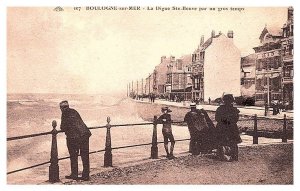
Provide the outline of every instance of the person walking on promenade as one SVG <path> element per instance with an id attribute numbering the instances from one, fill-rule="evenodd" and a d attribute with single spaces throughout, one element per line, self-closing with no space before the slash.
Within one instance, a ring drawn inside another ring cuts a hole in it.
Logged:
<path id="1" fill-rule="evenodd" d="M 201 110 L 205 111 L 203 109 L 199 110 L 200 109 L 196 109 L 196 103 L 191 103 L 190 106 L 191 111 L 190 111 L 185 115 L 184 120 L 187 123 L 190 135 L 190 146 L 189 151 L 190 153 L 191 151 L 192 155 L 199 155 L 201 150 L 202 152 L 206 149 L 202 147 L 205 145 L 203 144 L 206 135 L 205 132 L 208 128 L 207 123 L 206 123 L 204 114 Z"/>
<path id="2" fill-rule="evenodd" d="M 61 125 L 60 127 L 63 132 L 65 132 L 66 138 L 67 146 L 70 156 L 71 170 L 71 174 L 65 177 L 68 179 L 72 179 L 77 180 L 79 179 L 84 180 L 89 180 L 90 167 L 89 158 L 89 140 L 91 133 L 84 122 L 79 114 L 75 109 L 69 108 L 68 101 L 62 101 L 60 104 L 60 108 L 62 112 L 61 119 Z M 78 156 L 80 152 L 82 161 L 83 167 L 82 177 L 78 177 Z"/>
<path id="3" fill-rule="evenodd" d="M 211 99 L 210 96 L 208 100 L 210 106 L 211 103 Z"/>
<path id="4" fill-rule="evenodd" d="M 164 146 L 167 156 L 168 159 L 173 159 L 175 158 L 173 154 L 174 147 L 175 143 L 174 137 L 172 133 L 171 122 L 171 115 L 168 113 L 173 112 L 167 107 L 162 107 L 161 111 L 162 111 L 163 114 L 157 119 L 157 123 L 162 124 L 163 124 L 162 131 L 162 132 L 164 139 Z M 168 146 L 168 140 L 170 140 L 171 144 L 170 148 L 170 152 L 169 153 Z"/>
<path id="5" fill-rule="evenodd" d="M 215 118 L 217 122 L 216 128 L 217 132 L 218 148 L 218 156 L 219 156 L 221 160 L 230 161 L 234 160 L 238 162 L 238 148 L 237 144 L 241 143 L 242 141 L 239 132 L 237 124 L 239 117 L 239 112 L 240 112 L 237 108 L 233 106 L 234 99 L 232 94 L 225 94 L 222 99 L 223 99 L 224 104 L 219 106 L 216 111 Z"/>

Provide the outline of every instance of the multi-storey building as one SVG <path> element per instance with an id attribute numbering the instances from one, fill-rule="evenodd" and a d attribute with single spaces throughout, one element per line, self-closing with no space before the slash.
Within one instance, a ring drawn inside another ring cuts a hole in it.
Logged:
<path id="1" fill-rule="evenodd" d="M 256 82 L 255 99 L 257 104 L 266 102 L 270 104 L 272 100 L 276 100 L 281 99 L 282 92 L 281 91 L 281 73 L 282 69 L 281 60 L 281 53 L 280 55 L 281 47 L 281 42 L 280 40 L 282 36 L 281 30 L 278 28 L 272 28 L 266 26 L 263 30 L 259 38 L 260 40 L 260 46 L 254 47 L 256 55 Z"/>
<path id="2" fill-rule="evenodd" d="M 282 98 L 284 102 L 287 102 L 290 109 L 293 109 L 293 78 L 294 74 L 293 61 L 294 50 L 293 41 L 294 32 L 293 31 L 294 28 L 293 23 L 293 8 L 289 6 L 288 11 L 288 15 L 287 22 L 283 25 L 282 32 L 281 46 L 282 64 Z"/>
<path id="3" fill-rule="evenodd" d="M 222 96 L 224 92 L 233 94 L 235 96 L 240 96 L 240 50 L 234 45 L 233 40 L 233 31 L 228 31 L 227 36 L 220 32 L 217 36 L 213 30 L 211 36 L 205 43 L 204 41 L 204 37 L 202 37 L 199 47 L 195 50 L 192 56 L 192 73 L 193 85 L 192 91 L 193 99 L 197 99 L 207 101 L 209 98 L 213 100 Z"/>
<path id="4" fill-rule="evenodd" d="M 181 57 L 174 62 L 170 62 L 168 66 L 167 74 L 166 91 L 170 99 L 174 98 L 175 97 L 180 98 L 185 100 L 189 100 L 192 98 L 191 95 L 192 84 L 191 75 L 191 55 L 186 55 Z"/>
<path id="5" fill-rule="evenodd" d="M 247 97 L 251 97 L 255 96 L 255 72 L 256 68 L 255 64 L 256 56 L 255 54 L 251 54 L 247 56 L 241 58 L 241 95 Z"/>
<path id="6" fill-rule="evenodd" d="M 154 93 L 156 89 L 155 90 L 154 83 L 154 79 L 155 73 L 151 73 L 146 79 L 145 82 L 146 80 L 145 87 L 145 94 L 148 95 L 151 93 Z"/>
<path id="7" fill-rule="evenodd" d="M 162 55 L 160 64 L 156 66 L 154 71 L 156 72 L 156 78 L 157 94 L 160 95 L 164 95 L 166 92 L 167 74 L 168 70 L 168 66 L 173 63 L 175 63 L 175 58 L 174 56 L 170 56 L 168 59 L 166 56 L 163 56 Z"/>
<path id="8" fill-rule="evenodd" d="M 271 104 L 272 100 L 281 100 L 288 101 L 291 106 L 293 102 L 293 8 L 288 8 L 288 20 L 281 30 L 279 27 L 272 28 L 266 26 L 263 30 L 259 38 L 260 40 L 260 46 L 254 47 L 256 55 L 256 87 L 255 94 L 256 104 L 265 103 Z"/>

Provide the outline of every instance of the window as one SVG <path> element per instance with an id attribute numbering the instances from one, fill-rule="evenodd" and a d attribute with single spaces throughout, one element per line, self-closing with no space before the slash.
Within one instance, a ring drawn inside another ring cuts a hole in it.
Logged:
<path id="1" fill-rule="evenodd" d="M 286 37 L 286 28 L 283 28 L 283 37 Z"/>
<path id="2" fill-rule="evenodd" d="M 263 88 L 262 83 L 262 79 L 257 79 L 256 84 L 256 89 L 258 90 L 262 90 Z"/>
<path id="3" fill-rule="evenodd" d="M 178 66 L 177 64 L 178 70 L 182 70 L 182 62 L 180 61 L 178 61 Z"/>
<path id="4" fill-rule="evenodd" d="M 291 77 L 291 70 L 289 68 L 285 68 L 284 71 L 284 77 Z"/>
<path id="5" fill-rule="evenodd" d="M 256 96 L 255 94 L 256 100 L 264 100 L 264 94 L 256 94 Z"/>
<path id="6" fill-rule="evenodd" d="M 289 55 L 293 55 L 293 44 L 290 44 L 289 48 L 288 52 L 289 50 Z"/>
<path id="7" fill-rule="evenodd" d="M 178 85 L 179 81 L 179 75 L 177 74 L 172 74 L 175 76 L 173 77 L 174 83 L 177 83 Z"/>
<path id="8" fill-rule="evenodd" d="M 270 85 L 271 85 L 270 89 L 276 91 L 278 91 L 280 87 L 280 81 L 279 77 L 275 77 L 277 78 L 270 78 Z"/>
<path id="9" fill-rule="evenodd" d="M 195 62 L 196 60 L 196 54 L 192 54 L 192 62 Z"/>
<path id="10" fill-rule="evenodd" d="M 258 71 L 261 71 L 262 69 L 262 61 L 260 60 L 257 61 L 257 66 L 256 67 Z"/>
<path id="11" fill-rule="evenodd" d="M 194 88 L 197 90 L 201 89 L 200 88 L 200 81 L 199 77 L 196 77 L 194 80 Z"/>

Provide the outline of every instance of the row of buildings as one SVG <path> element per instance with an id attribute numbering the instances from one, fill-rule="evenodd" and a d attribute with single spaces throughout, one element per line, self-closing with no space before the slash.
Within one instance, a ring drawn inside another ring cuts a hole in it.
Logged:
<path id="1" fill-rule="evenodd" d="M 256 104 L 261 104 L 266 102 L 270 104 L 274 100 L 281 100 L 289 105 L 290 110 L 293 108 L 293 77 L 294 73 L 293 60 L 294 49 L 293 42 L 294 35 L 293 16 L 293 8 L 289 7 L 287 14 L 287 20 L 282 27 L 273 28 L 265 26 L 259 37 L 260 45 L 253 48 L 256 53 L 241 58 L 241 94 L 244 96 L 255 96 Z"/>
<path id="2" fill-rule="evenodd" d="M 198 46 L 191 54 L 185 55 L 179 58 L 162 56 L 160 63 L 156 66 L 151 74 L 144 79 L 134 82 L 128 84 L 128 92 L 134 95 L 146 95 L 153 94 L 171 99 L 175 97 L 186 100 L 197 99 L 204 101 L 213 100 L 222 96 L 223 92 L 229 92 L 236 96 L 254 97 L 257 104 L 271 103 L 272 100 L 281 100 L 289 102 L 292 106 L 293 100 L 293 8 L 289 7 L 287 21 L 282 28 L 270 28 L 266 26 L 259 37 L 260 45 L 252 49 L 256 52 L 242 58 L 240 51 L 235 45 L 233 41 L 234 35 L 233 31 L 228 31 L 227 34 L 211 32 L 211 36 L 205 41 L 203 35 Z"/>

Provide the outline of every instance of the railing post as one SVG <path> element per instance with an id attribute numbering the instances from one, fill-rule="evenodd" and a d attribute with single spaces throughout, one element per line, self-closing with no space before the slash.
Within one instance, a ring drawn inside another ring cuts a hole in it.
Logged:
<path id="1" fill-rule="evenodd" d="M 111 150 L 112 152 L 111 143 L 111 138 L 110 127 L 111 129 L 110 121 L 110 117 L 107 117 L 107 122 L 106 129 L 107 127 L 106 140 L 105 148 L 104 161 L 104 167 L 112 167 L 112 154 Z"/>
<path id="2" fill-rule="evenodd" d="M 51 155 L 50 162 L 51 163 L 49 167 L 49 182 L 52 183 L 58 182 L 60 181 L 59 176 L 58 156 L 57 141 L 57 137 L 58 131 L 56 129 L 57 123 L 54 119 L 52 122 L 52 124 L 53 130 L 51 131 L 52 135 Z"/>
<path id="3" fill-rule="evenodd" d="M 153 127 L 152 145 L 151 148 L 151 157 L 149 158 L 154 159 L 158 159 L 158 154 L 157 139 L 157 116 L 154 116 Z"/>
<path id="4" fill-rule="evenodd" d="M 282 137 L 282 142 L 287 142 L 287 136 L 286 121 L 286 114 L 284 114 L 284 118 L 283 123 L 284 121 L 283 126 L 283 131 L 282 134 L 283 132 Z"/>
<path id="5" fill-rule="evenodd" d="M 255 114 L 254 117 L 254 123 L 253 138 L 253 144 L 258 144 L 258 139 L 257 124 L 257 114 Z"/>

